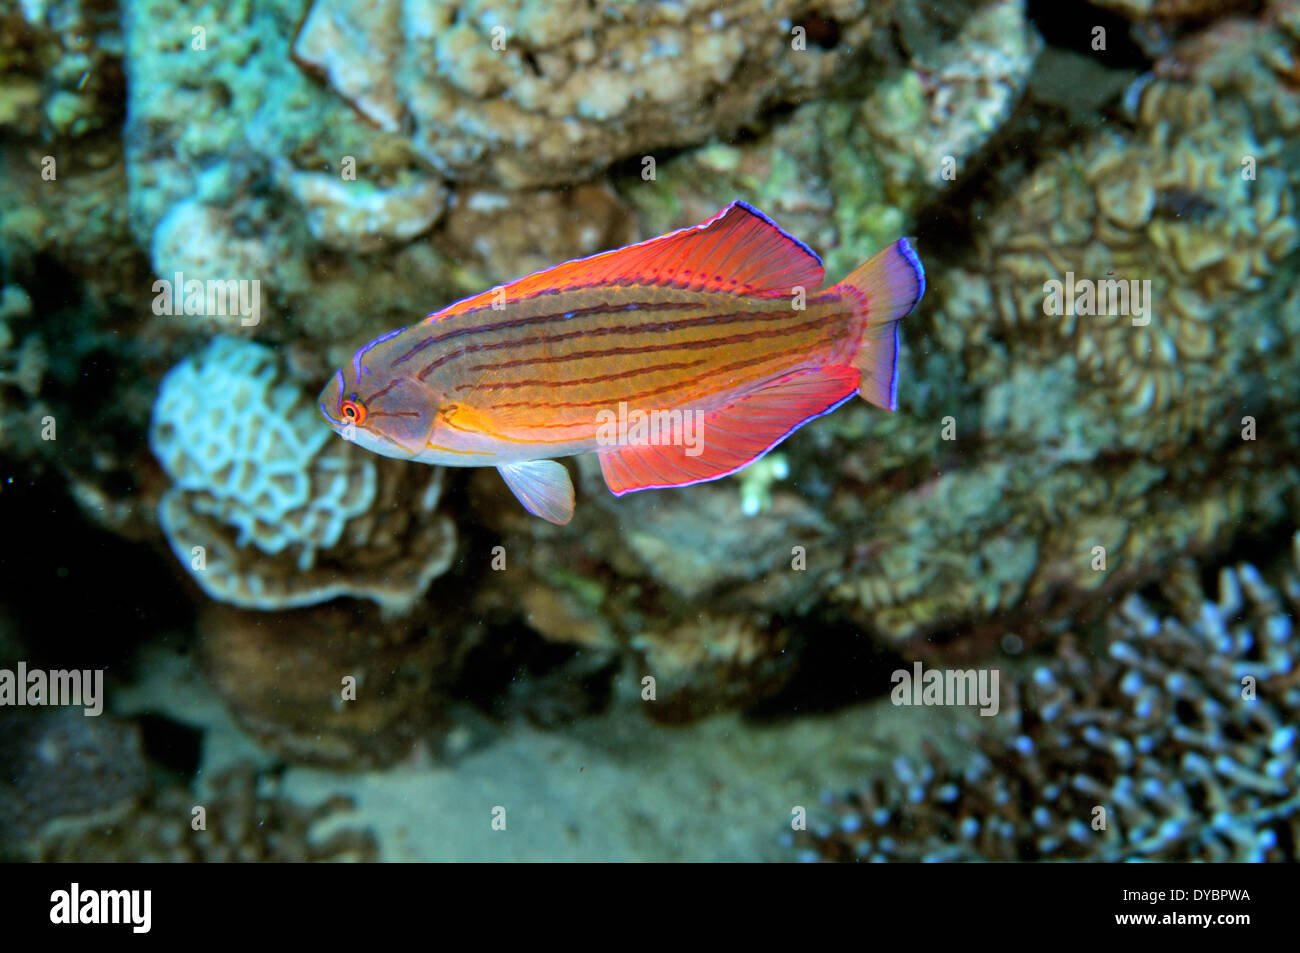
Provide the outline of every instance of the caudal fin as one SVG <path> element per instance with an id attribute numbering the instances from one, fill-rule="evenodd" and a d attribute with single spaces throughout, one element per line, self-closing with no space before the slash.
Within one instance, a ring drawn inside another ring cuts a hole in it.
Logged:
<path id="1" fill-rule="evenodd" d="M 925 282 L 923 266 L 908 240 L 904 238 L 883 250 L 853 271 L 835 288 L 855 295 L 862 301 L 863 333 L 852 364 L 861 372 L 858 393 L 869 402 L 891 411 L 896 410 L 898 339 L 898 322 L 912 310 L 924 294 Z"/>

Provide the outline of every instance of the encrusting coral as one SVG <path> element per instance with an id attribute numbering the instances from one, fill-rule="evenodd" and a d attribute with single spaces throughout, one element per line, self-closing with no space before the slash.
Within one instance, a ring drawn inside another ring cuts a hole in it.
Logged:
<path id="1" fill-rule="evenodd" d="M 512 189 L 579 180 L 644 147 L 672 147 L 701 141 L 754 119 L 765 106 L 844 86 L 862 68 L 854 49 L 875 47 L 871 40 L 894 15 L 894 3 L 729 0 L 722 4 L 700 0 L 615 8 L 578 1 L 446 4 L 435 0 L 371 3 L 358 0 L 315 0 L 294 43 L 294 58 L 321 75 L 379 128 L 392 133 L 409 128 L 415 148 L 441 173 L 453 180 L 491 181 Z"/>
<path id="2" fill-rule="evenodd" d="M 404 242 L 424 233 L 439 219 L 446 207 L 447 190 L 438 179 L 428 176 L 406 175 L 405 179 L 381 190 L 368 183 L 352 183 L 335 175 L 317 172 L 285 171 L 285 187 L 304 210 L 308 227 L 314 236 L 327 246 L 344 251 L 369 251 L 384 247 L 389 242 Z"/>
<path id="3" fill-rule="evenodd" d="M 1246 323 L 1245 293 L 1260 290 L 1297 246 L 1294 188 L 1275 145 L 1264 146 L 1244 105 L 1224 96 L 1216 100 L 1209 88 L 1156 81 L 1143 91 L 1138 116 L 1140 137 L 1105 134 L 1042 165 L 1014 195 L 1010 207 L 979 240 L 983 268 L 955 279 L 970 285 L 948 315 L 955 322 L 948 335 L 968 335 L 967 344 L 1015 333 L 1023 347 L 1055 354 L 1074 351 L 1080 373 L 1095 385 L 1089 392 L 1127 420 L 1117 436 L 1122 444 L 1145 449 L 1223 418 L 1232 391 L 1222 386 L 1246 357 L 1236 339 L 1250 339 L 1220 318 Z M 1044 314 L 1044 283 L 1069 274 L 1091 281 L 1119 280 L 1106 287 L 1133 293 L 1128 308 L 1116 307 L 1095 314 L 1065 306 L 1060 314 Z M 1149 282 L 1149 298 L 1138 308 L 1129 280 Z"/>
<path id="4" fill-rule="evenodd" d="M 1015 679 L 1002 705 L 1008 731 L 973 731 L 976 752 L 966 765 L 900 758 L 891 777 L 878 778 L 843 797 L 828 796 L 807 830 L 787 838 L 803 860 L 1097 860 L 1234 861 L 1295 860 L 1300 836 L 1300 687 L 1295 679 L 1300 655 L 1300 538 L 1293 538 L 1293 559 L 1277 588 L 1267 584 L 1259 571 L 1249 564 L 1221 571 L 1215 599 L 1202 592 L 1194 566 L 1185 563 L 1162 584 L 1175 612 L 1163 616 L 1143 599 L 1133 595 L 1109 618 L 1106 642 L 1094 653 L 1086 644 L 1067 639 L 1056 658 Z"/>
<path id="5" fill-rule="evenodd" d="M 207 594 L 220 601 L 247 608 L 274 609 L 316 604 L 344 594 L 369 599 L 394 613 L 406 610 L 453 561 L 456 536 L 451 520 L 434 511 L 441 493 L 442 470 L 409 467 L 358 450 L 321 427 L 318 411 L 293 382 L 287 380 L 275 351 L 258 344 L 225 337 L 215 339 L 204 352 L 179 364 L 162 381 L 154 411 L 149 443 L 173 483 L 159 501 L 159 519 L 175 554 Z"/>

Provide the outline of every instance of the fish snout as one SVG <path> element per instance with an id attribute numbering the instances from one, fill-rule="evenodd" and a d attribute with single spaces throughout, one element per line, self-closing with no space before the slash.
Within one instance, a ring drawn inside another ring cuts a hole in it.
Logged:
<path id="1" fill-rule="evenodd" d="M 318 405 L 322 414 L 331 426 L 336 429 L 343 427 L 347 422 L 343 420 L 342 413 L 343 392 L 345 384 L 341 369 L 324 386 L 318 397 Z"/>

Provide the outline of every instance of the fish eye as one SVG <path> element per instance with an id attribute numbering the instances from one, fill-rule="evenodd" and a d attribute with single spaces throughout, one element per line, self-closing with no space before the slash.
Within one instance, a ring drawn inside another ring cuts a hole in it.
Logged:
<path id="1" fill-rule="evenodd" d="M 364 404 L 358 399 L 358 395 L 354 393 L 340 403 L 340 414 L 345 422 L 360 425 L 364 423 L 368 415 L 368 411 Z"/>

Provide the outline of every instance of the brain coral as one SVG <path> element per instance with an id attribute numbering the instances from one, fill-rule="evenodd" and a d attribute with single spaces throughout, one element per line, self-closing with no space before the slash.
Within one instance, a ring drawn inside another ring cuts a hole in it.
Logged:
<path id="1" fill-rule="evenodd" d="M 334 438 L 298 387 L 286 379 L 274 351 L 256 343 L 217 337 L 203 353 L 178 365 L 163 379 L 155 405 L 150 433 L 151 448 L 174 483 L 159 502 L 159 519 L 177 556 L 211 597 L 246 608 L 268 609 L 315 604 L 343 594 L 367 597 L 392 610 L 405 609 L 450 563 L 455 547 L 454 529 L 448 518 L 433 513 L 441 488 L 441 471 L 397 467 Z M 429 481 L 423 492 L 410 492 L 402 508 L 391 505 L 401 482 L 415 478 Z"/>

